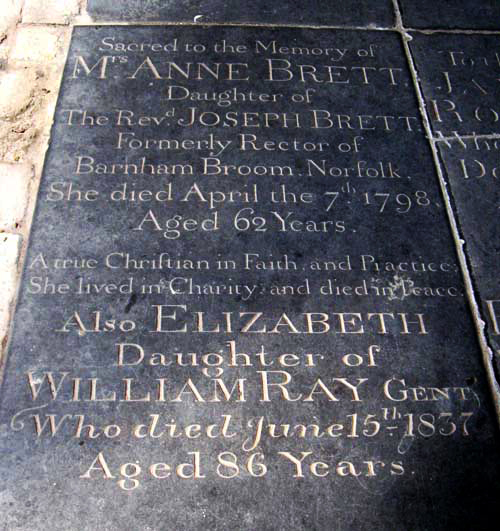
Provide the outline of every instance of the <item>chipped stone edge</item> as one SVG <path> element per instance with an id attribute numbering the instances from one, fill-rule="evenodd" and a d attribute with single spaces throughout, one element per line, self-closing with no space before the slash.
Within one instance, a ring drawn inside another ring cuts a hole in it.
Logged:
<path id="1" fill-rule="evenodd" d="M 466 255 L 464 249 L 464 241 L 460 235 L 459 225 L 452 204 L 452 199 L 448 191 L 448 186 L 445 179 L 440 157 L 436 144 L 444 139 L 435 139 L 432 132 L 431 124 L 419 79 L 418 73 L 409 44 L 412 38 L 403 24 L 398 0 L 392 0 L 396 14 L 396 29 L 401 35 L 404 49 L 418 102 L 419 109 L 432 153 L 441 191 L 454 241 L 465 286 L 466 293 L 476 330 L 485 369 L 497 416 L 497 420 L 500 426 L 500 386 L 496 378 L 494 367 L 492 362 L 494 354 L 488 342 L 485 332 L 486 323 L 482 318 L 480 309 Z"/>

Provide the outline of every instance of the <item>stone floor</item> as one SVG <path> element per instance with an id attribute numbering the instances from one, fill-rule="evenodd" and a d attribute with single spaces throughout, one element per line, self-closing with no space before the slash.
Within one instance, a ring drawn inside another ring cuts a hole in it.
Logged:
<path id="1" fill-rule="evenodd" d="M 0 304 L 0 348 L 3 353 L 7 341 L 6 337 L 27 241 L 33 209 L 48 142 L 54 109 L 72 25 L 79 17 L 82 7 L 79 0 L 52 0 L 41 2 L 37 0 L 3 0 L 0 16 L 0 232 L 0 284 L 3 294 Z"/>
<path id="2" fill-rule="evenodd" d="M 456 254 L 459 272 L 472 325 L 462 344 L 478 343 L 497 415 L 500 415 L 500 288 L 498 280 L 498 261 L 500 242 L 497 220 L 499 208 L 498 180 L 500 176 L 500 111 L 498 104 L 500 67 L 500 3 L 490 0 L 474 3 L 464 0 L 444 1 L 381 0 L 377 2 L 345 2 L 342 9 L 325 9 L 324 2 L 314 0 L 304 9 L 304 3 L 293 0 L 274 5 L 267 1 L 243 2 L 232 0 L 193 1 L 127 0 L 116 2 L 101 0 L 5 0 L 0 15 L 0 285 L 3 295 L 0 299 L 0 359 L 5 352 L 10 340 L 9 333 L 45 159 L 50 143 L 55 110 L 72 33 L 76 36 L 90 27 L 97 33 L 107 26 L 121 26 L 122 36 L 130 24 L 139 35 L 143 26 L 174 26 L 200 35 L 211 28 L 214 34 L 226 28 L 228 32 L 251 28 L 268 33 L 278 26 L 292 35 L 296 28 L 320 32 L 349 30 L 360 35 L 371 31 L 374 41 L 390 38 L 395 60 L 404 60 L 404 68 L 389 69 L 389 84 L 394 86 L 399 71 L 408 72 L 402 106 L 417 110 L 420 136 L 414 141 L 416 157 L 408 156 L 408 167 L 429 177 L 439 194 L 441 210 L 434 219 L 446 219 L 447 234 L 441 238 Z M 423 248 L 428 236 L 431 249 L 439 248 L 441 235 L 433 235 L 430 214 L 420 226 L 410 226 L 401 231 L 399 245 L 404 246 L 404 236 L 415 234 Z M 370 156 L 381 151 L 402 153 L 404 149 L 381 143 L 370 149 Z M 399 194 L 396 207 L 400 211 L 410 207 L 409 195 Z M 414 195 L 412 204 L 428 206 L 427 195 Z M 456 336 L 445 339 L 460 346 L 460 330 L 456 330 Z M 54 146 L 63 145 L 61 137 L 54 133 Z M 454 327 L 455 323 L 440 323 L 440 330 Z M 373 50 L 358 48 L 357 53 L 369 55 Z M 410 140 L 403 147 L 411 152 Z M 405 320 L 403 336 L 408 332 Z M 53 158 L 55 168 L 59 162 Z"/>
<path id="3" fill-rule="evenodd" d="M 478 127 L 457 133 L 450 121 L 448 131 L 432 130 L 432 126 L 440 126 L 442 121 L 429 118 L 430 100 L 436 97 L 430 84 L 427 91 L 426 66 L 419 64 L 419 54 L 424 53 L 425 34 L 445 32 L 462 32 L 474 48 L 474 37 L 485 40 L 484 46 L 489 46 L 500 32 L 495 26 L 499 9 L 495 2 L 486 1 L 472 10 L 468 2 L 425 2 L 425 6 L 409 0 L 394 0 L 353 7 L 349 3 L 342 9 L 322 13 L 320 6 L 312 5 L 310 10 L 304 10 L 298 3 L 286 2 L 281 6 L 270 6 L 264 2 L 248 10 L 238 2 L 226 0 L 194 3 L 130 0 L 112 3 L 101 0 L 4 0 L 0 23 L 0 229 L 2 235 L 0 259 L 0 282 L 4 295 L 0 302 L 0 355 L 5 349 L 8 338 L 8 329 L 27 242 L 37 191 L 49 138 L 53 114 L 72 27 L 76 25 L 104 22 L 168 24 L 209 23 L 226 23 L 268 25 L 287 25 L 318 27 L 349 27 L 398 31 L 409 42 L 413 39 L 412 27 L 420 30 L 406 50 L 413 65 L 415 80 L 420 76 L 421 104 L 427 111 L 430 138 L 438 152 L 462 135 L 482 135 L 474 141 L 499 141 L 498 128 L 475 122 Z M 462 251 L 461 223 L 455 220 L 450 199 L 449 208 L 468 286 L 470 300 L 477 319 L 479 336 L 489 357 L 499 349 L 494 333 L 487 340 L 484 334 L 485 321 L 494 332 L 498 331 L 497 312 L 498 301 L 495 293 L 483 294 L 483 312 L 480 316 L 481 296 L 474 292 L 475 280 L 470 278 L 467 258 Z M 482 93 L 487 93 L 474 79 L 470 79 Z M 449 43 L 452 36 L 443 36 L 440 41 Z M 464 61 L 463 52 L 457 52 L 456 59 Z M 457 50 L 465 41 L 460 40 Z M 418 48 L 422 41 L 422 52 Z"/>

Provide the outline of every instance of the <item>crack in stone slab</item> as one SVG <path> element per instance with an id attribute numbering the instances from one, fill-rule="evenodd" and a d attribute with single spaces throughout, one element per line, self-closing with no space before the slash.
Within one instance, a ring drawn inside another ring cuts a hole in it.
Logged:
<path id="1" fill-rule="evenodd" d="M 372 31 L 395 31 L 395 28 L 391 26 L 379 26 L 375 24 L 371 24 L 364 26 L 340 25 L 291 24 L 262 23 L 256 22 L 249 23 L 235 22 L 206 22 L 168 21 L 151 21 L 147 22 L 143 21 L 117 21 L 95 22 L 86 20 L 80 22 L 76 21 L 73 25 L 75 27 L 131 26 L 143 27 L 154 26 L 170 26 L 217 27 L 245 27 L 252 28 L 257 27 L 273 29 L 291 28 L 302 29 L 341 30 Z"/>
<path id="2" fill-rule="evenodd" d="M 423 123 L 431 149 L 446 210 L 458 257 L 461 270 L 464 280 L 467 297 L 470 306 L 480 345 L 483 356 L 483 360 L 497 416 L 497 420 L 500 424 L 500 387 L 492 361 L 494 354 L 485 333 L 485 322 L 482 318 L 475 287 L 469 267 L 468 260 L 463 248 L 464 242 L 452 204 L 452 200 L 447 189 L 447 183 L 444 177 L 440 156 L 432 132 L 431 122 L 427 110 L 419 80 L 418 72 L 408 43 L 407 30 L 403 25 L 398 0 L 392 0 L 396 14 L 396 27 L 401 34 L 405 53 L 410 71 Z"/>

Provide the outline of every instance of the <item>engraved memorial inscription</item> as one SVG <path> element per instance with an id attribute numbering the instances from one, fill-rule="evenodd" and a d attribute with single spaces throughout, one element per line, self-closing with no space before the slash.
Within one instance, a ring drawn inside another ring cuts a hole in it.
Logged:
<path id="1" fill-rule="evenodd" d="M 495 513 L 498 496 L 497 429 L 490 394 L 440 189 L 399 35 L 377 31 L 240 28 L 239 27 L 75 27 L 55 117 L 52 142 L 44 172 L 2 389 L 0 445 L 5 496 L 0 495 L 0 510 L 11 529 L 22 521 L 14 500 L 27 500 L 22 525 L 31 529 L 439 529 L 473 525 Z"/>

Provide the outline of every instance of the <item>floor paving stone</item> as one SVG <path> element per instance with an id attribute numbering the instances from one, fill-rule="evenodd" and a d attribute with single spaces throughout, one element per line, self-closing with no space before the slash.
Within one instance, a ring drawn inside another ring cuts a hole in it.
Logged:
<path id="1" fill-rule="evenodd" d="M 398 0 L 402 13 L 403 22 L 406 27 L 416 28 L 443 29 L 460 29 L 493 30 L 499 30 L 498 22 L 500 15 L 500 3 L 496 0 L 480 0 L 473 2 L 466 0 L 441 0 L 437 1 L 427 0 Z"/>
<path id="2" fill-rule="evenodd" d="M 297 0 L 289 0 L 277 3 L 260 0 L 253 2 L 240 2 L 236 0 L 218 0 L 214 1 L 198 0 L 165 1 L 159 0 L 125 0 L 119 3 L 108 0 L 88 0 L 87 10 L 96 21 L 113 21 L 122 20 L 145 21 L 219 23 L 252 23 L 290 25 L 342 25 L 361 26 L 376 25 L 390 27 L 394 22 L 393 4 L 390 0 L 371 2 L 348 0 L 337 6 L 325 4 L 319 0 L 310 0 L 307 5 Z"/>
<path id="3" fill-rule="evenodd" d="M 500 290 L 498 271 L 500 252 L 500 232 L 498 228 L 500 201 L 498 182 L 500 175 L 500 140 L 498 96 L 498 78 L 500 71 L 500 56 L 497 50 L 498 37 L 491 35 L 414 35 L 410 45 L 414 55 L 436 139 L 445 138 L 436 144 L 440 154 L 462 236 L 483 318 L 487 325 L 486 331 L 496 364 L 500 367 L 500 349 L 498 321 Z"/>
<path id="4" fill-rule="evenodd" d="M 462 529 L 485 528 L 496 517 L 499 489 L 497 450 L 500 441 L 488 373 L 476 332 L 442 191 L 400 34 L 394 31 L 320 30 L 293 28 L 104 25 L 74 28 L 39 195 L 0 398 L 0 446 L 3 488 L 0 512 L 7 528 L 64 530 L 71 529 Z M 454 84 L 460 115 L 433 118 L 445 134 L 470 132 L 471 103 Z M 418 58 L 426 43 L 417 36 L 411 43 L 428 108 L 443 72 L 426 72 Z M 479 192 L 475 153 L 465 163 L 471 178 L 457 175 L 460 186 L 452 199 L 460 219 L 460 197 Z M 451 39 L 432 46 L 427 60 L 439 62 Z M 469 79 L 471 72 L 461 70 L 449 79 Z M 487 153 L 480 160 L 488 168 L 496 162 Z"/>

